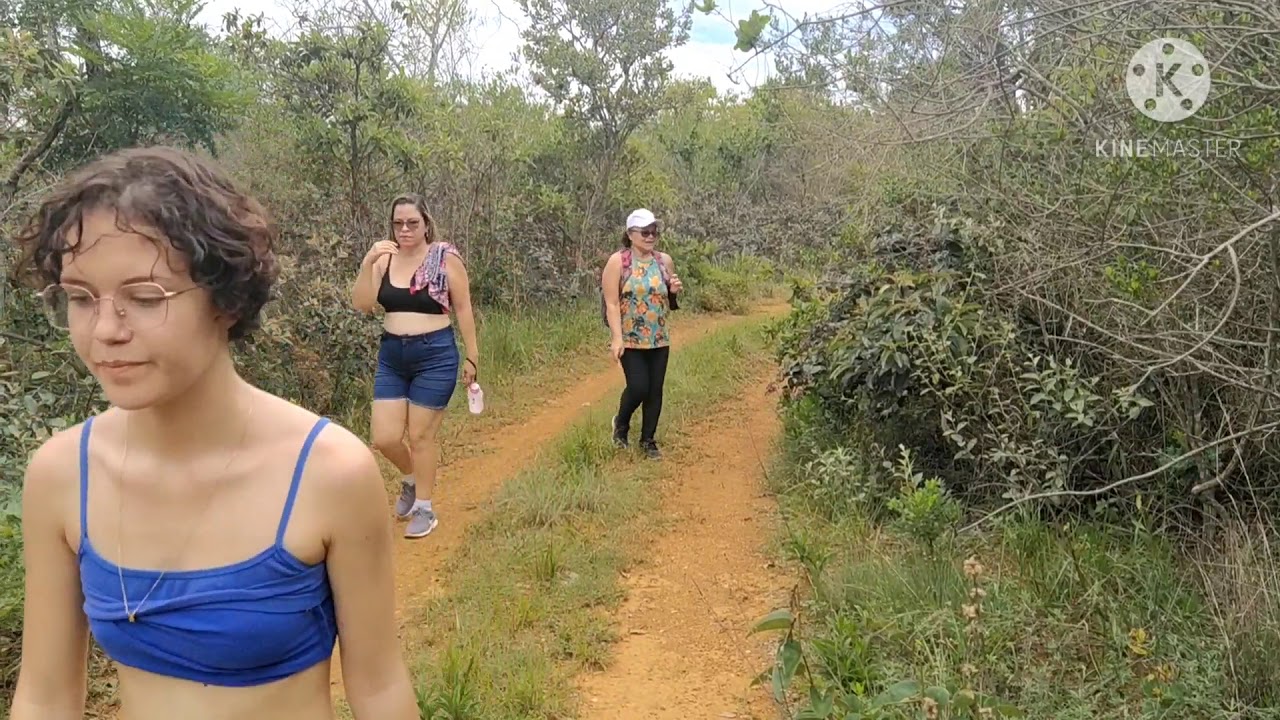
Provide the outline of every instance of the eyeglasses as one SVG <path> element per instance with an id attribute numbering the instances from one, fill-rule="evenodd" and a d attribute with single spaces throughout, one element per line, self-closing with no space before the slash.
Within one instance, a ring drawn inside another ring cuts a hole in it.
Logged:
<path id="1" fill-rule="evenodd" d="M 114 295 L 98 297 L 85 288 L 74 285 L 51 284 L 38 293 L 44 303 L 45 313 L 53 326 L 65 330 L 74 327 L 90 326 L 97 320 L 99 304 L 104 300 L 110 300 L 117 317 L 131 329 L 136 331 L 154 328 L 164 323 L 167 318 L 169 299 L 200 287 L 194 286 L 178 291 L 170 291 L 153 282 L 140 282 L 121 286 Z"/>
<path id="2" fill-rule="evenodd" d="M 405 221 L 395 220 L 392 223 L 393 227 L 398 230 L 404 228 L 411 230 L 416 230 L 420 224 L 420 220 L 409 220 Z"/>
<path id="3" fill-rule="evenodd" d="M 638 232 L 642 237 L 647 238 L 656 238 L 660 236 L 661 232 L 655 229 L 633 229 L 633 231 Z"/>

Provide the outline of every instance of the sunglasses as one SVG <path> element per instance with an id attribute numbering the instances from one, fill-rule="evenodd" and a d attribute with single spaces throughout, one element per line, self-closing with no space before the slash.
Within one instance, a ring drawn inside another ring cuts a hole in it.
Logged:
<path id="1" fill-rule="evenodd" d="M 633 230 L 639 233 L 642 237 L 647 238 L 655 238 L 660 237 L 661 233 L 659 230 L 653 229 L 643 229 L 639 230 Z"/>

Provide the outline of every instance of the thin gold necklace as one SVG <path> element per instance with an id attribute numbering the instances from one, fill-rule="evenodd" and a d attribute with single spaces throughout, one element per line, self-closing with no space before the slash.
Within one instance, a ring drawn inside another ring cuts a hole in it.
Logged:
<path id="1" fill-rule="evenodd" d="M 126 443 L 119 476 L 120 487 L 118 491 L 117 570 L 122 596 L 123 607 L 130 623 L 136 622 L 136 615 L 167 573 L 167 568 L 161 571 L 148 591 L 134 608 L 130 611 L 122 569 L 124 560 L 122 551 L 124 481 L 129 445 L 130 416 L 126 416 Z M 193 536 L 196 528 L 202 523 L 211 500 L 226 475 L 231 465 L 243 449 L 249 423 L 256 405 L 251 401 L 246 415 L 239 447 L 227 462 L 218 478 L 213 484 L 205 499 L 204 505 L 199 517 L 200 523 L 192 523 L 184 541 L 177 554 L 179 558 Z"/>

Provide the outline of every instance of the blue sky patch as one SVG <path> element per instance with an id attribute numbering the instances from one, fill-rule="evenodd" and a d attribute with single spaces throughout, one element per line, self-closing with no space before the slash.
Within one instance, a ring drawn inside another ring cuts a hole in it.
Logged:
<path id="1" fill-rule="evenodd" d="M 733 46 L 736 42 L 736 29 L 723 18 L 713 15 L 706 15 L 695 12 L 692 21 L 690 40 L 694 42 Z"/>

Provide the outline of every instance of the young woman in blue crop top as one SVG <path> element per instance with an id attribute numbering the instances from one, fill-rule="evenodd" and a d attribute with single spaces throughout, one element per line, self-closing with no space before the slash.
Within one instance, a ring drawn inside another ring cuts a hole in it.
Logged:
<path id="1" fill-rule="evenodd" d="M 80 170 L 46 198 L 19 239 L 52 323 L 63 331 L 113 407 L 49 438 L 30 458 L 23 490 L 23 530 L 26 592 L 21 668 L 11 711 L 12 720 L 79 720 L 84 715 L 87 642 L 90 634 L 117 664 L 122 717 L 132 720 L 333 720 L 329 667 L 337 640 L 347 699 L 357 720 L 417 720 L 414 693 L 397 637 L 391 550 L 382 479 L 372 453 L 354 434 L 241 379 L 229 346 L 255 329 L 278 270 L 272 247 L 277 230 L 261 207 L 213 165 L 179 149 L 145 148 L 111 154 Z"/>
<path id="2" fill-rule="evenodd" d="M 478 373 L 479 353 L 467 271 L 457 251 L 440 239 L 423 197 L 408 193 L 392 200 L 387 239 L 376 242 L 366 254 L 352 288 L 352 307 L 370 314 L 380 305 L 385 312 L 374 379 L 371 425 L 372 444 L 403 473 L 395 514 L 406 520 L 404 537 L 425 538 L 438 524 L 432 496 L 438 461 L 438 432 L 459 380 L 459 365 L 464 386 L 474 381 Z M 454 314 L 467 353 L 461 358 L 450 314 Z"/>

